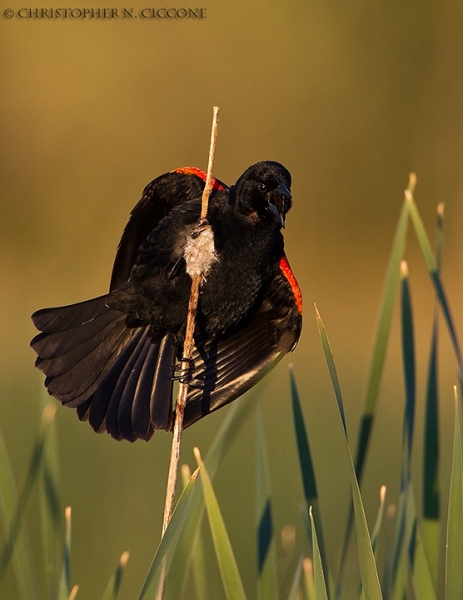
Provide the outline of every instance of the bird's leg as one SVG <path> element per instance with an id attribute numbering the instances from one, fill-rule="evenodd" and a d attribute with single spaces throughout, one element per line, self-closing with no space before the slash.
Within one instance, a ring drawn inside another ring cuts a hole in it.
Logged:
<path id="1" fill-rule="evenodd" d="M 186 358 L 184 357 L 180 359 L 180 362 L 172 366 L 171 369 L 174 372 L 179 371 L 179 375 L 174 375 L 170 378 L 174 381 L 179 381 L 180 383 L 184 383 L 188 384 L 191 380 L 193 376 L 195 369 L 195 361 L 191 358 Z M 183 365 L 186 363 L 188 366 L 185 368 Z"/>

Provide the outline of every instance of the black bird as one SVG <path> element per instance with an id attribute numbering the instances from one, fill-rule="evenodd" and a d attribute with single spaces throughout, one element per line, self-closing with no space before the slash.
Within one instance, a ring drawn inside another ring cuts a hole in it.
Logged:
<path id="1" fill-rule="evenodd" d="M 150 439 L 155 429 L 172 430 L 175 413 L 172 404 L 173 380 L 182 376 L 189 384 L 184 420 L 184 428 L 240 396 L 257 382 L 288 352 L 294 349 L 299 337 L 302 323 L 302 302 L 300 290 L 286 258 L 281 230 L 291 203 L 291 174 L 280 163 L 267 161 L 250 166 L 231 188 L 214 178 L 207 219 L 216 249 L 209 271 L 201 284 L 195 332 L 195 346 L 190 368 L 175 376 L 182 353 L 191 280 L 186 271 L 185 247 L 192 234 L 202 236 L 198 225 L 205 174 L 197 168 L 182 168 L 157 177 L 145 188 L 142 198 L 132 211 L 117 251 L 108 294 L 73 305 L 39 310 L 31 317 L 40 332 L 30 344 L 38 355 L 36 366 L 45 373 L 47 390 L 66 406 L 76 408 L 79 419 L 88 421 L 96 432 L 106 431 L 118 440 Z"/>

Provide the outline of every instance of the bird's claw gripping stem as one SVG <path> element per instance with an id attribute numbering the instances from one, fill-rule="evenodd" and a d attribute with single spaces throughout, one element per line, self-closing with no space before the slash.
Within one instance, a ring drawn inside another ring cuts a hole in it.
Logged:
<path id="1" fill-rule="evenodd" d="M 182 357 L 179 362 L 171 367 L 171 371 L 180 373 L 178 375 L 174 375 L 170 378 L 174 381 L 178 381 L 180 383 L 186 384 L 190 383 L 194 373 L 195 369 L 195 361 L 191 358 Z M 186 368 L 183 366 L 185 362 L 188 366 Z"/>

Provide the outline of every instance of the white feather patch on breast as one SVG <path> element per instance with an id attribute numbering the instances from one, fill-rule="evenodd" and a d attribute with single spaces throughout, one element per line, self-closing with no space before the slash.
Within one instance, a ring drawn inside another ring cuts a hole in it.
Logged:
<path id="1" fill-rule="evenodd" d="M 213 263 L 218 260 L 215 250 L 213 229 L 207 224 L 197 227 L 188 238 L 184 250 L 184 257 L 186 264 L 186 271 L 191 278 L 200 275 L 204 280 L 208 273 Z"/>

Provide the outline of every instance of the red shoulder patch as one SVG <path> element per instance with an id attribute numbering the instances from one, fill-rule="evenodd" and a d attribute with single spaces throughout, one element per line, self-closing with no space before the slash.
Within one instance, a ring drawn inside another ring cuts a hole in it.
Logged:
<path id="1" fill-rule="evenodd" d="M 302 302 L 302 294 L 298 284 L 289 264 L 285 256 L 280 259 L 280 263 L 279 263 L 281 271 L 287 280 L 291 288 L 294 298 L 297 309 L 301 315 L 303 311 Z"/>
<path id="2" fill-rule="evenodd" d="M 194 175 L 199 177 L 205 182 L 207 177 L 206 173 L 200 169 L 195 167 L 180 167 L 171 172 L 179 173 L 187 175 Z M 212 188 L 218 190 L 222 190 L 226 189 L 223 183 L 212 177 Z"/>

